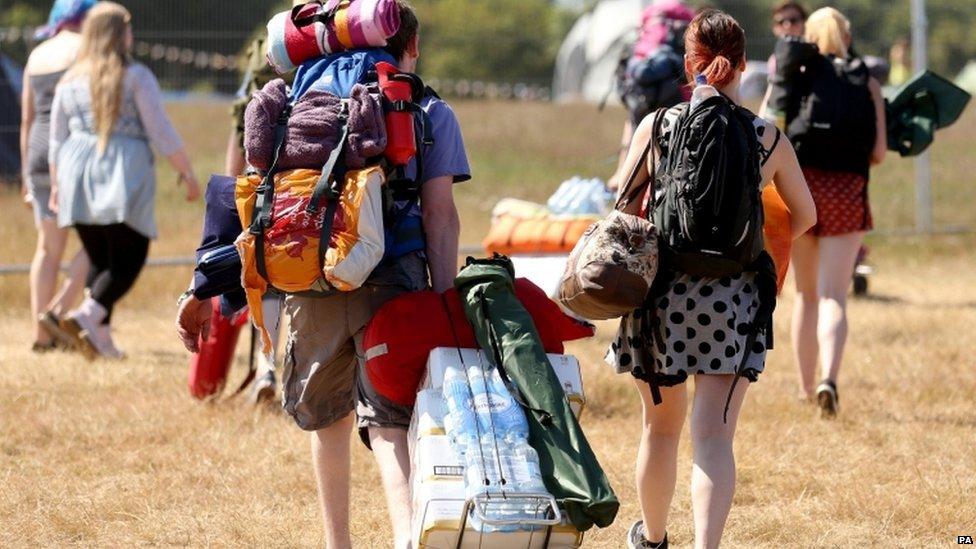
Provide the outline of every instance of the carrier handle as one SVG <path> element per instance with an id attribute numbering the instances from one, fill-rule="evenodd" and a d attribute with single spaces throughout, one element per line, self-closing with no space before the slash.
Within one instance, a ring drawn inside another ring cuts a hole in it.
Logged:
<path id="1" fill-rule="evenodd" d="M 470 512 L 484 524 L 495 526 L 515 525 L 526 526 L 554 526 L 562 523 L 562 515 L 555 499 L 551 494 L 543 493 L 530 493 L 507 493 L 494 495 L 487 493 L 480 493 L 467 500 L 465 507 L 465 516 Z M 485 510 L 491 504 L 500 500 L 504 500 L 505 502 L 520 501 L 528 503 L 535 502 L 542 508 L 548 507 L 549 512 L 544 513 L 552 518 L 524 519 L 492 519 L 487 517 Z"/>

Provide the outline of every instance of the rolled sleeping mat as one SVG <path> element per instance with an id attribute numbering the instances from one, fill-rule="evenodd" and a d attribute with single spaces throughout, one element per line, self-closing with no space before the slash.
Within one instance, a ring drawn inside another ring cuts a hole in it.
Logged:
<path id="1" fill-rule="evenodd" d="M 353 49 L 385 46 L 388 39 L 400 29 L 399 9 L 395 0 L 329 0 L 325 2 L 314 1 L 277 14 L 268 23 L 267 55 L 269 64 L 280 74 L 287 73 L 306 61 L 324 55 Z"/>

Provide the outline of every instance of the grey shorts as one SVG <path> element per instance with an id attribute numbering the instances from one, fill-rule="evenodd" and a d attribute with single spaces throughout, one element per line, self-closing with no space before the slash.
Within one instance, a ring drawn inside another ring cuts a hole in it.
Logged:
<path id="1" fill-rule="evenodd" d="M 384 424 L 403 419 L 386 417 L 403 410 L 387 410 L 363 404 L 363 384 L 359 383 L 365 360 L 361 342 L 363 328 L 378 309 L 388 301 L 406 292 L 420 290 L 427 286 L 426 262 L 420 254 L 411 254 L 378 271 L 363 288 L 322 298 L 290 295 L 285 298 L 285 312 L 291 320 L 282 376 L 283 406 L 300 428 L 310 431 L 326 428 L 360 407 Z M 366 402 L 376 402 L 368 394 Z M 406 416 L 409 423 L 409 409 Z"/>
<path id="2" fill-rule="evenodd" d="M 32 197 L 35 226 L 39 228 L 43 220 L 52 219 L 56 219 L 56 214 L 50 209 L 49 204 L 51 194 L 50 177 L 46 174 L 30 174 L 27 178 L 27 185 Z"/>

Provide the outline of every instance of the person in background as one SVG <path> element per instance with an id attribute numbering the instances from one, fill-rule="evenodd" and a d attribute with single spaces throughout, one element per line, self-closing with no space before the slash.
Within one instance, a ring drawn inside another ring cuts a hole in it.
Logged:
<path id="1" fill-rule="evenodd" d="M 775 293 L 774 287 L 764 292 L 760 273 L 750 271 L 724 278 L 699 277 L 672 271 L 657 274 L 665 287 L 633 314 L 635 318 L 653 319 L 650 336 L 630 338 L 623 329 L 612 345 L 607 360 L 620 372 L 641 368 L 660 391 L 660 403 L 656 404 L 650 383 L 642 379 L 633 379 L 643 404 L 643 429 L 636 464 L 637 493 L 643 517 L 630 528 L 626 543 L 631 549 L 668 548 L 667 523 L 676 483 L 679 440 L 688 411 L 687 379 L 694 378 L 691 419 L 693 458 L 691 488 L 696 548 L 718 548 L 733 501 L 736 475 L 733 444 L 737 420 L 749 383 L 734 384 L 738 375 L 755 382 L 765 366 L 766 338 L 748 338 L 752 326 L 742 319 L 756 318 L 760 309 L 770 310 L 770 304 L 762 301 Z M 685 66 L 690 82 L 701 78 L 737 104 L 741 79 L 745 66 L 745 32 L 733 18 L 721 11 L 708 9 L 698 14 L 687 29 Z M 758 141 L 759 187 L 773 183 L 791 211 L 791 231 L 794 238 L 803 234 L 815 221 L 814 206 L 791 145 L 772 124 L 746 111 Z M 681 106 L 646 117 L 636 131 L 624 166 L 627 174 L 637 170 L 635 181 L 650 180 L 663 148 L 668 146 Z M 657 124 L 662 130 L 647 157 L 643 157 Z M 634 200 L 625 210 L 635 214 L 642 201 Z M 727 423 L 722 412 L 727 406 Z"/>
<path id="2" fill-rule="evenodd" d="M 38 30 L 36 37 L 44 40 L 31 52 L 24 71 L 20 136 L 23 176 L 22 191 L 26 202 L 32 207 L 38 235 L 37 244 L 30 271 L 30 301 L 34 329 L 32 350 L 36 352 L 49 351 L 59 346 L 70 347 L 74 341 L 60 326 L 61 316 L 80 299 L 88 269 L 88 260 L 83 250 L 76 253 L 71 261 L 67 276 L 60 290 L 55 294 L 61 262 L 67 243 L 68 230 L 58 227 L 55 214 L 49 207 L 51 188 L 48 161 L 51 107 L 56 85 L 74 62 L 81 44 L 80 25 L 97 0 L 57 0 L 52 7 L 47 24 Z"/>
<path id="3" fill-rule="evenodd" d="M 890 70 L 887 84 L 897 88 L 907 82 L 912 75 L 912 71 L 910 61 L 910 45 L 908 41 L 902 38 L 896 41 L 891 47 L 889 52 Z"/>
<path id="4" fill-rule="evenodd" d="M 805 23 L 808 17 L 808 13 L 804 6 L 795 1 L 787 0 L 779 3 L 775 5 L 772 11 L 772 31 L 777 40 L 787 37 L 803 38 L 805 30 Z M 776 68 L 776 63 L 775 56 L 771 55 L 768 60 L 767 65 L 768 75 L 774 75 Z"/>
<path id="5" fill-rule="evenodd" d="M 823 417 L 834 417 L 838 409 L 837 379 L 848 334 L 847 295 L 856 261 L 865 235 L 873 226 L 868 198 L 868 181 L 871 166 L 882 162 L 887 150 L 885 108 L 880 83 L 868 75 L 866 66 L 851 53 L 852 36 L 850 21 L 834 8 L 822 8 L 811 14 L 806 24 L 805 41 L 814 45 L 823 59 L 812 63 L 804 75 L 813 80 L 813 88 L 820 78 L 835 79 L 837 63 L 844 63 L 848 72 L 855 71 L 861 83 L 844 88 L 846 105 L 864 105 L 863 109 L 845 114 L 845 119 L 832 122 L 829 128 L 842 124 L 849 126 L 842 135 L 835 132 L 829 144 L 807 139 L 805 135 L 792 134 L 804 174 L 817 208 L 817 223 L 809 232 L 795 241 L 792 250 L 792 262 L 798 297 L 794 303 L 792 331 L 793 349 L 799 372 L 800 399 L 817 401 Z M 819 356 L 823 371 L 821 383 L 815 387 L 815 372 Z M 816 131 L 816 125 L 812 122 L 798 126 L 811 127 Z M 796 127 L 792 120 L 785 120 L 788 128 Z"/>
<path id="6" fill-rule="evenodd" d="M 684 35 L 686 28 L 696 12 L 682 0 L 655 0 L 641 14 L 641 25 L 636 43 L 624 54 L 618 67 L 615 87 L 620 92 L 621 100 L 628 112 L 628 117 L 624 127 L 616 171 L 607 181 L 607 188 L 616 190 L 622 177 L 627 176 L 621 169 L 635 129 L 648 114 L 660 108 L 670 107 L 690 97 L 685 84 L 682 63 Z"/>
<path id="7" fill-rule="evenodd" d="M 244 114 L 252 93 L 263 88 L 267 83 L 277 78 L 283 78 L 289 86 L 293 82 L 294 71 L 284 75 L 278 75 L 266 60 L 266 38 L 262 35 L 251 42 L 245 57 L 244 76 L 232 109 L 232 129 L 228 140 L 225 157 L 225 175 L 238 176 L 244 174 L 247 168 L 244 151 Z M 251 389 L 251 400 L 254 404 L 274 402 L 277 383 L 274 370 L 275 366 L 274 349 L 270 354 L 258 353 L 256 376 Z M 273 342 L 277 344 L 283 304 L 283 296 L 272 290 L 265 297 L 262 303 L 265 325 Z M 293 7 L 304 4 L 306 0 L 292 0 Z"/>
<path id="8" fill-rule="evenodd" d="M 79 58 L 58 85 L 53 102 L 49 159 L 52 183 L 50 207 L 57 212 L 59 227 L 74 227 L 91 262 L 87 283 L 90 293 L 80 306 L 67 313 L 60 325 L 74 337 L 87 357 L 123 358 L 123 354 L 114 343 L 110 325 L 114 306 L 133 286 L 147 259 L 150 240 L 157 235 L 155 212 L 155 165 L 150 143 L 174 166 L 186 188 L 186 201 L 196 200 L 201 190 L 180 137 L 165 114 L 158 83 L 148 68 L 132 61 L 130 53 L 133 42 L 130 13 L 114 2 L 101 2 L 91 10 L 83 25 Z"/>

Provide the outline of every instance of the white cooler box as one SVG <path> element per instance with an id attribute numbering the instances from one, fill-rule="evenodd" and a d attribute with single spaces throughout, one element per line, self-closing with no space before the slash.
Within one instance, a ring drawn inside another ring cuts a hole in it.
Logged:
<path id="1" fill-rule="evenodd" d="M 463 479 L 452 479 L 447 475 L 430 474 L 426 479 L 417 478 L 412 485 L 413 511 L 413 539 L 417 548 L 455 549 L 457 540 L 465 505 L 465 492 Z M 542 549 L 547 547 L 557 549 L 575 549 L 581 546 L 583 536 L 564 520 L 564 524 L 553 526 L 546 546 L 546 528 L 540 528 L 534 531 L 481 533 L 475 530 L 467 522 L 461 546 L 465 549 Z M 430 465 L 425 469 L 432 473 L 440 467 L 451 468 L 451 465 Z"/>
<path id="2" fill-rule="evenodd" d="M 430 354 L 427 365 L 427 373 L 421 385 L 421 389 L 435 389 L 438 395 L 443 385 L 444 373 L 448 365 L 459 365 L 462 360 L 466 364 L 476 364 L 482 361 L 489 362 L 484 352 L 476 349 L 436 348 Z M 570 355 L 547 354 L 547 356 L 553 369 L 563 388 L 574 415 L 579 418 L 585 405 L 585 396 L 583 391 L 580 367 L 578 360 Z"/>
<path id="3" fill-rule="evenodd" d="M 465 504 L 464 467 L 445 433 L 443 420 L 447 410 L 440 388 L 443 381 L 443 355 L 436 360 L 430 361 L 439 363 L 430 370 L 435 373 L 424 382 L 425 388 L 418 393 L 408 437 L 410 447 L 411 471 L 411 486 L 413 505 L 413 539 L 418 548 L 455 548 Z M 523 532 L 495 532 L 483 534 L 467 525 L 461 547 L 467 549 L 541 549 L 547 547 L 557 549 L 576 549 L 581 545 L 583 536 L 564 520 L 563 524 L 552 527 L 547 546 L 545 528 Z M 578 371 L 578 363 L 571 357 L 549 355 L 554 367 L 565 372 Z M 476 350 L 463 350 L 465 360 L 480 360 Z M 581 396 L 575 402 L 583 403 L 577 375 L 575 385 L 569 384 Z M 457 349 L 449 349 L 449 355 L 458 360 Z"/>

